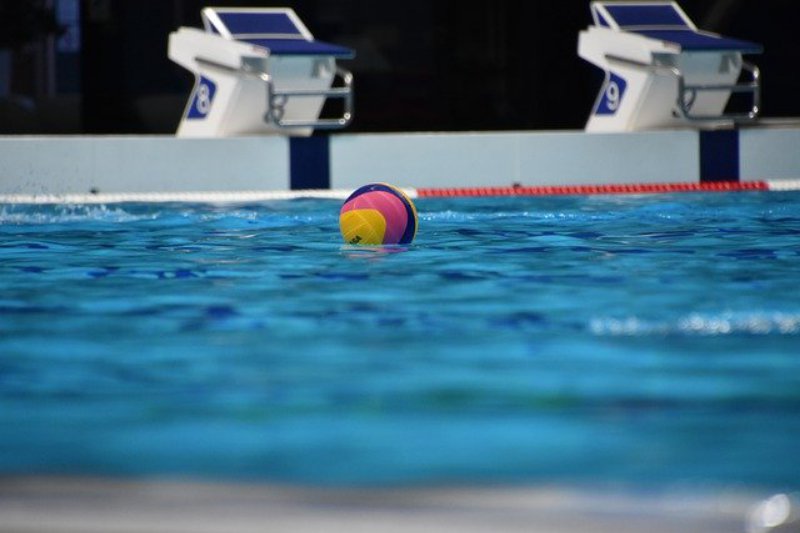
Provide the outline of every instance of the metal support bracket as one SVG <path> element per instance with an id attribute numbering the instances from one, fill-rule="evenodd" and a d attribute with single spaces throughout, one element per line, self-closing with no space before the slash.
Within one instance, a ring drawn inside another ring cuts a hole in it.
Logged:
<path id="1" fill-rule="evenodd" d="M 353 74 L 337 65 L 335 74 L 342 79 L 342 86 L 323 90 L 292 90 L 276 91 L 270 73 L 255 69 L 246 63 L 239 68 L 235 68 L 199 57 L 195 57 L 196 62 L 205 66 L 258 78 L 265 84 L 267 109 L 264 115 L 265 122 L 271 123 L 281 128 L 298 128 L 309 127 L 317 129 L 340 129 L 349 125 L 353 117 Z M 288 120 L 283 118 L 286 103 L 290 97 L 311 97 L 340 98 L 344 100 L 344 109 L 342 115 L 336 118 L 309 120 Z"/>
<path id="2" fill-rule="evenodd" d="M 649 64 L 631 60 L 612 55 L 606 53 L 605 58 L 610 63 L 645 70 L 659 74 L 673 76 L 676 80 L 678 91 L 675 114 L 687 120 L 699 122 L 708 121 L 731 120 L 735 122 L 748 122 L 756 120 L 760 112 L 761 101 L 760 72 L 757 66 L 742 60 L 742 68 L 750 73 L 751 78 L 749 82 L 730 84 L 698 84 L 688 85 L 682 72 L 675 66 Z M 752 104 L 750 110 L 742 113 L 733 113 L 717 115 L 698 115 L 692 114 L 691 109 L 698 93 L 704 91 L 726 91 L 752 94 Z"/>
<path id="3" fill-rule="evenodd" d="M 324 90 L 294 90 L 276 91 L 269 75 L 265 73 L 260 77 L 266 83 L 268 109 L 264 116 L 265 121 L 273 123 L 282 128 L 311 127 L 318 129 L 338 129 L 346 127 L 352 120 L 353 94 L 352 90 L 353 76 L 349 71 L 336 66 L 336 75 L 342 79 L 343 86 Z M 317 119 L 312 121 L 292 120 L 283 119 L 284 107 L 290 97 L 312 97 L 339 98 L 344 101 L 344 108 L 341 118 Z"/>

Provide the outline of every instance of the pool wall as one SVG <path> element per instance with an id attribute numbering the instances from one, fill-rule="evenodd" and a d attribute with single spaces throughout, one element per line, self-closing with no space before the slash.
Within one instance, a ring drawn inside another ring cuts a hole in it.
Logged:
<path id="1" fill-rule="evenodd" d="M 656 182 L 698 182 L 697 133 L 692 131 L 667 131 L 632 134 L 589 134 L 581 132 L 539 132 L 442 134 L 432 133 L 337 136 L 331 138 L 331 188 L 352 188 L 372 180 L 390 181 L 400 187 L 465 187 L 525 185 L 563 185 Z"/>
<path id="2" fill-rule="evenodd" d="M 349 190 L 370 181 L 388 181 L 400 187 L 482 187 L 682 183 L 717 181 L 792 180 L 800 176 L 800 126 L 792 125 L 716 131 L 672 130 L 631 133 L 588 133 L 576 131 L 467 132 L 316 135 L 308 138 L 271 136 L 207 139 L 186 139 L 163 135 L 139 136 L 0 136 L 0 201 L 11 197 L 133 193 L 229 192 L 242 191 L 284 191 L 310 189 Z"/>
<path id="3" fill-rule="evenodd" d="M 156 191 L 161 192 L 263 189 L 281 190 L 288 187 L 289 161 L 287 157 L 289 139 L 284 137 L 256 137 L 205 139 L 186 139 L 169 136 L 10 136 L 0 138 L 0 194 L 28 195 L 45 194 L 49 195 Z"/>
<path id="4" fill-rule="evenodd" d="M 740 172 L 743 179 L 769 179 L 800 178 L 800 128 L 775 128 L 771 129 L 746 129 L 741 131 L 739 136 L 740 154 Z"/>

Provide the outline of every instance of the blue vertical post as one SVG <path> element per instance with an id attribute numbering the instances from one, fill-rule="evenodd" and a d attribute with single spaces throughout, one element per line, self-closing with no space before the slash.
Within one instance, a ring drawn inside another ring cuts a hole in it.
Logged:
<path id="1" fill-rule="evenodd" d="M 739 151 L 739 129 L 727 129 L 725 130 L 703 130 L 699 131 L 700 155 L 700 182 L 706 182 L 739 181 L 740 176 Z"/>
<path id="2" fill-rule="evenodd" d="M 290 151 L 290 186 L 291 190 L 304 189 L 330 189 L 330 160 L 329 139 L 328 135 L 313 135 L 308 137 L 291 137 L 289 145 Z"/>

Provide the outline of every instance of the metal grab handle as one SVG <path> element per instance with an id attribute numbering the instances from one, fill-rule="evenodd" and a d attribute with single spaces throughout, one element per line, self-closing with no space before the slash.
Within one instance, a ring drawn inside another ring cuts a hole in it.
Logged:
<path id="1" fill-rule="evenodd" d="M 742 61 L 742 68 L 751 74 L 751 82 L 728 85 L 699 84 L 695 85 L 686 85 L 684 78 L 681 74 L 678 78 L 679 95 L 678 102 L 678 108 L 682 116 L 689 120 L 713 120 L 721 118 L 731 119 L 735 121 L 751 121 L 756 119 L 760 112 L 761 95 L 760 84 L 760 71 L 756 65 Z M 744 93 L 748 92 L 752 93 L 752 106 L 749 112 L 724 114 L 719 117 L 704 115 L 692 115 L 690 109 L 697 92 L 726 90 L 733 92 Z M 685 98 L 686 93 L 691 95 L 688 104 Z"/>
<path id="2" fill-rule="evenodd" d="M 197 63 L 205 66 L 257 78 L 265 83 L 267 100 L 267 110 L 264 115 L 264 121 L 273 123 L 280 128 L 287 128 L 310 127 L 318 129 L 342 129 L 351 123 L 353 116 L 353 94 L 352 90 L 353 76 L 351 72 L 337 66 L 335 74 L 341 77 L 343 82 L 343 87 L 332 88 L 323 90 L 292 90 L 276 91 L 271 76 L 266 72 L 252 69 L 246 64 L 239 68 L 235 68 L 199 57 L 194 57 Z M 309 120 L 283 120 L 284 108 L 289 97 L 311 97 L 342 98 L 344 102 L 344 110 L 342 116 L 338 118 Z"/>
<path id="3" fill-rule="evenodd" d="M 687 85 L 683 74 L 678 67 L 648 64 L 608 54 L 604 56 L 609 62 L 662 74 L 671 75 L 677 79 L 678 88 L 677 109 L 682 118 L 691 121 L 716 121 L 720 120 L 747 121 L 753 121 L 759 117 L 761 103 L 760 72 L 757 66 L 742 60 L 742 68 L 751 73 L 751 81 L 746 83 L 726 84 L 703 84 Z M 697 94 L 702 91 L 728 91 L 741 93 L 746 92 L 752 93 L 752 105 L 749 111 L 742 113 L 735 113 L 716 115 L 693 115 L 690 110 Z"/>
<path id="4" fill-rule="evenodd" d="M 292 90 L 276 91 L 270 76 L 265 74 L 262 78 L 266 84 L 268 109 L 264 117 L 266 121 L 271 122 L 282 128 L 311 127 L 318 129 L 338 129 L 346 127 L 352 120 L 353 94 L 352 90 L 353 76 L 349 71 L 337 66 L 335 74 L 342 78 L 344 86 L 322 90 Z M 309 121 L 299 120 L 287 120 L 283 118 L 284 107 L 290 97 L 313 97 L 340 98 L 344 100 L 344 111 L 340 118 L 318 119 Z"/>

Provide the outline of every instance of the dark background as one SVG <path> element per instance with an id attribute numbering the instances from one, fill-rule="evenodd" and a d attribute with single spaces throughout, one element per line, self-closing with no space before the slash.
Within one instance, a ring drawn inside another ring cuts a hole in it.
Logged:
<path id="1" fill-rule="evenodd" d="M 193 82 L 193 75 L 167 59 L 167 34 L 181 26 L 201 27 L 200 10 L 206 6 L 292 7 L 317 39 L 355 48 L 357 58 L 340 63 L 355 76 L 355 119 L 347 132 L 545 129 L 582 129 L 601 82 L 600 72 L 577 56 L 577 33 L 591 23 L 589 0 L 472 0 L 468 2 L 451 0 L 303 0 L 278 2 L 209 0 L 0 0 L 0 47 L 12 51 L 7 94 L 0 96 L 0 133 L 170 133 L 175 130 Z M 800 0 L 684 0 L 679 3 L 700 28 L 764 44 L 765 53 L 751 58 L 762 69 L 764 117 L 800 116 L 800 30 Z M 71 2 L 80 19 L 67 29 L 57 15 L 58 1 Z M 63 39 L 71 39 L 71 46 L 61 46 Z"/>

